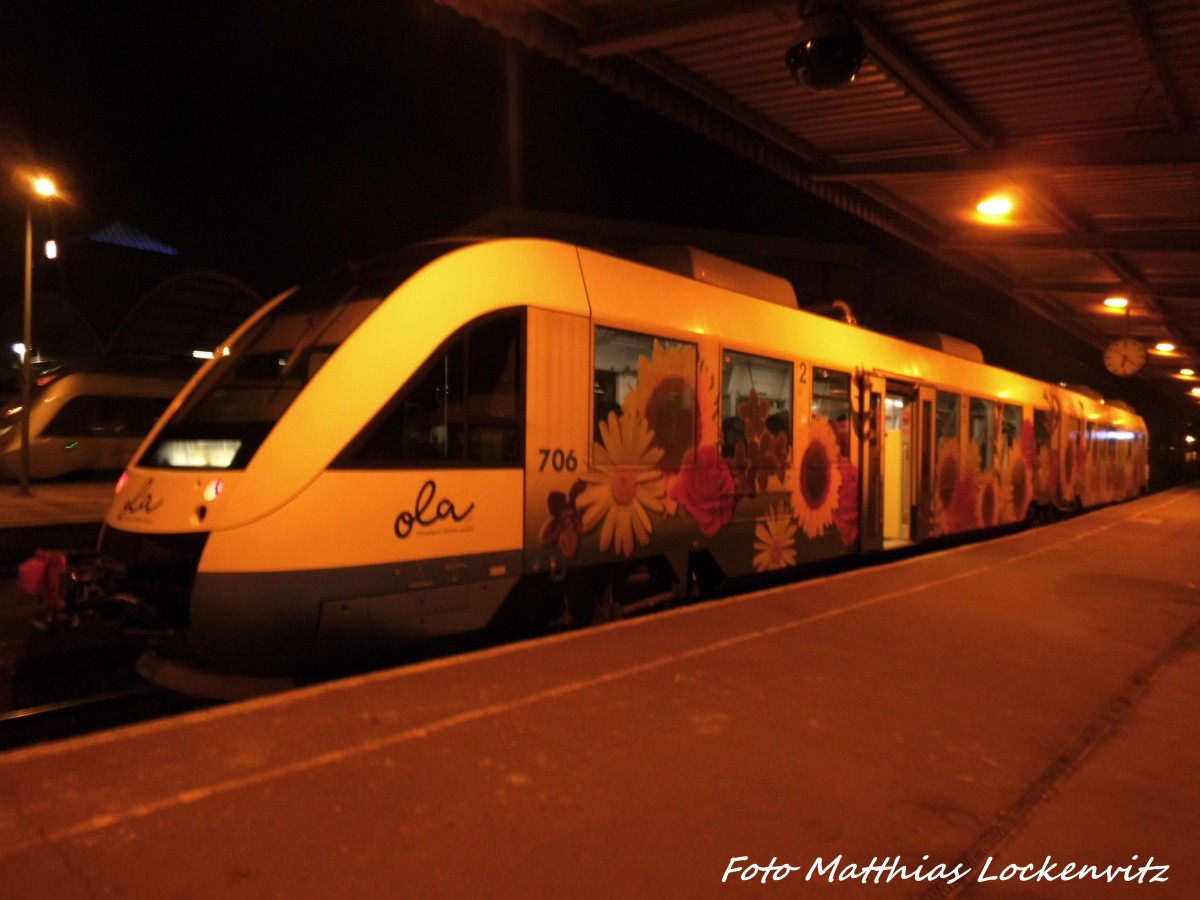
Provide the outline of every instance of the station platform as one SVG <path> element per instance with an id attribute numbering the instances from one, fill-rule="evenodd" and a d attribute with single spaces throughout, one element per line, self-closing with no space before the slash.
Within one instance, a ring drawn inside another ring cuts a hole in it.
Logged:
<path id="1" fill-rule="evenodd" d="M 81 481 L 31 482 L 29 496 L 21 496 L 18 484 L 11 482 L 0 482 L 0 530 L 36 526 L 101 522 L 113 498 L 116 481 L 115 474 L 111 479 Z"/>
<path id="2" fill-rule="evenodd" d="M 1200 488 L 1176 489 L 1007 537 L 559 636 L 413 665 L 0 755 L 0 880 L 6 900 L 40 897 L 673 897 L 773 896 L 966 898 L 1193 898 L 1200 888 Z"/>
<path id="3" fill-rule="evenodd" d="M 110 479 L 80 481 L 32 482 L 28 496 L 22 496 L 15 482 L 0 482 L 0 571 L 11 571 L 39 547 L 77 547 L 94 545 L 103 518 L 113 498 L 116 479 L 115 475 Z"/>

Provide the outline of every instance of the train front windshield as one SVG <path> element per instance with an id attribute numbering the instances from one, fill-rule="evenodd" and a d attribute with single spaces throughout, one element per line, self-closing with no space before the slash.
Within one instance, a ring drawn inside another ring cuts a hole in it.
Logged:
<path id="1" fill-rule="evenodd" d="M 323 280 L 296 290 L 255 324 L 232 345 L 224 349 L 204 379 L 188 394 L 182 405 L 137 462 L 146 468 L 243 469 L 281 416 L 338 346 L 391 292 L 419 268 L 448 249 L 444 246 L 423 246 L 356 267 L 346 267 Z"/>

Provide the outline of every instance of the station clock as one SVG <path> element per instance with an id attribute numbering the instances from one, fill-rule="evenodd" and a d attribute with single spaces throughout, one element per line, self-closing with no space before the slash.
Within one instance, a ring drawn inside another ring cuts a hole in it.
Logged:
<path id="1" fill-rule="evenodd" d="M 1120 376 L 1128 376 L 1139 372 L 1145 364 L 1147 357 L 1146 347 L 1139 341 L 1130 337 L 1123 337 L 1110 344 L 1104 352 L 1104 362 L 1109 371 Z"/>

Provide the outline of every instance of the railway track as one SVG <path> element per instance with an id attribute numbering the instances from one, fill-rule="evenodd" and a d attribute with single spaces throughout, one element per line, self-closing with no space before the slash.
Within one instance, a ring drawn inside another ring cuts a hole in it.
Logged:
<path id="1" fill-rule="evenodd" d="M 148 720 L 207 706 L 213 702 L 181 695 L 149 684 L 85 697 L 18 709 L 0 714 L 0 752 L 81 735 L 119 726 Z"/>

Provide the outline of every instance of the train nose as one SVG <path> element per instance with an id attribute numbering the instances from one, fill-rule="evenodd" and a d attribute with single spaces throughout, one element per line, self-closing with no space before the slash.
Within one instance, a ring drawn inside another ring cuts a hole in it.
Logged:
<path id="1" fill-rule="evenodd" d="M 191 627 L 191 596 L 201 554 L 208 539 L 208 532 L 173 534 L 153 534 L 129 532 L 107 526 L 102 531 L 98 551 L 102 559 L 111 560 L 123 570 L 122 589 L 140 604 L 146 606 L 167 630 L 185 634 Z"/>

